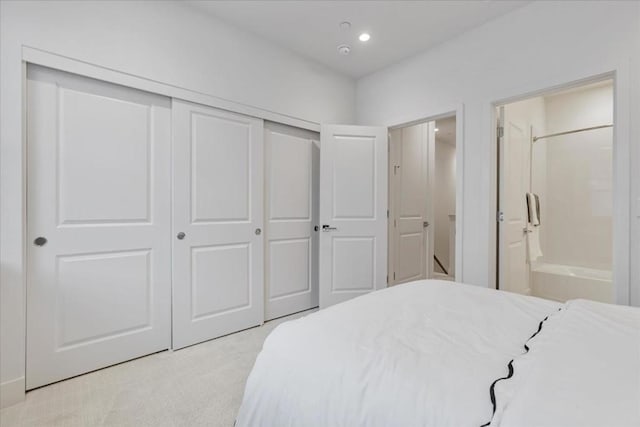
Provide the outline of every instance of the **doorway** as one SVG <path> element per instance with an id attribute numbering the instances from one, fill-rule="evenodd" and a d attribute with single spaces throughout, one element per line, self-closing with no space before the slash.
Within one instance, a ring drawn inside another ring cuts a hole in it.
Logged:
<path id="1" fill-rule="evenodd" d="M 389 245 L 388 255 L 389 271 L 388 284 L 394 285 L 410 281 L 431 278 L 453 280 L 455 275 L 455 253 L 456 165 L 456 116 L 452 115 L 434 120 L 399 126 L 390 129 L 389 136 L 389 219 L 388 223 Z"/>
<path id="2" fill-rule="evenodd" d="M 570 299 L 582 298 L 611 303 L 615 300 L 612 276 L 613 251 L 613 80 L 607 79 L 498 106 L 498 287 L 503 290 L 564 302 Z"/>

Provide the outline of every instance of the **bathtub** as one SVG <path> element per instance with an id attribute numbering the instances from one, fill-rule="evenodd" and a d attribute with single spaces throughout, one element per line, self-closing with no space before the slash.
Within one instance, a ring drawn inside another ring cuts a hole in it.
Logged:
<path id="1" fill-rule="evenodd" d="M 531 295 L 539 297 L 564 302 L 570 299 L 582 298 L 609 303 L 613 302 L 612 271 L 564 265 L 543 263 L 533 267 L 531 271 Z"/>

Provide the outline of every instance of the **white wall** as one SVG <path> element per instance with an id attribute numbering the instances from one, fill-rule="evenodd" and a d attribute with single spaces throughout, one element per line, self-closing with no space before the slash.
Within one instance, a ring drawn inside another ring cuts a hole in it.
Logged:
<path id="1" fill-rule="evenodd" d="M 0 5 L 0 80 L 2 96 L 0 103 L 1 138 L 0 189 L 0 262 L 1 268 L 0 305 L 0 395 L 4 406 L 24 391 L 24 335 L 25 321 L 23 235 L 23 186 L 22 131 L 22 46 L 32 47 L 121 72 L 313 122 L 350 122 L 354 119 L 355 85 L 353 81 L 322 66 L 242 32 L 207 15 L 175 2 L 51 1 L 34 2 L 2 1 Z"/>
<path id="2" fill-rule="evenodd" d="M 442 263 L 449 273 L 451 268 L 449 257 L 449 240 L 450 224 L 449 215 L 455 215 L 456 187 L 456 149 L 454 145 L 444 142 L 438 138 L 438 134 L 436 132 L 435 155 L 434 188 L 435 206 L 434 212 L 435 232 L 435 254 Z M 433 268 L 436 269 L 436 263 Z"/>
<path id="3" fill-rule="evenodd" d="M 496 161 L 493 102 L 500 101 L 612 71 L 616 73 L 616 92 L 617 131 L 614 155 L 616 180 L 615 235 L 617 240 L 615 281 L 622 290 L 616 301 L 640 305 L 639 256 L 640 225 L 639 220 L 640 199 L 635 182 L 631 197 L 630 164 L 634 165 L 634 175 L 640 167 L 638 143 L 640 136 L 640 126 L 629 118 L 639 116 L 640 84 L 640 2 L 560 2 L 533 2 L 422 54 L 359 80 L 357 84 L 357 102 L 358 122 L 362 124 L 397 124 L 442 113 L 443 106 L 464 103 L 464 164 L 457 166 L 463 168 L 464 214 L 462 218 L 463 256 L 462 280 L 484 286 L 493 286 L 495 278 L 495 167 Z M 630 198 L 634 206 L 631 240 L 629 230 L 631 211 Z M 628 245 L 633 247 L 630 264 Z M 631 294 L 624 288 L 630 284 Z"/>
<path id="4" fill-rule="evenodd" d="M 542 215 L 541 234 L 545 262 L 607 270 L 612 269 L 612 148 L 613 132 L 611 128 L 607 128 L 546 139 L 546 201 L 546 213 Z M 613 99 L 612 86 L 607 85 L 546 97 L 545 103 L 547 134 L 613 123 Z"/>

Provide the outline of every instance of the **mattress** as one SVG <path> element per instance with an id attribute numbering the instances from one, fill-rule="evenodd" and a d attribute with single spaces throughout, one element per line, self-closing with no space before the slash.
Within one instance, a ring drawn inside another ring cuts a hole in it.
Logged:
<path id="1" fill-rule="evenodd" d="M 497 378 L 504 376 L 510 360 L 523 355 L 525 342 L 538 330 L 541 319 L 559 311 L 562 305 L 555 302 L 468 285 L 432 280 L 400 285 L 374 292 L 279 326 L 268 337 L 249 377 L 236 426 L 479 426 L 492 420 L 494 410 L 489 394 L 489 385 Z"/>

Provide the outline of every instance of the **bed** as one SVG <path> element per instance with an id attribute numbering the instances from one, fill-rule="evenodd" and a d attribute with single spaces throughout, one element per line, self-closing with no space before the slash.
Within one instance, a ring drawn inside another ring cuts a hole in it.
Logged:
<path id="1" fill-rule="evenodd" d="M 606 425 L 640 425 L 640 309 L 574 300 L 565 304 L 473 286 L 433 280 L 413 282 L 377 291 L 278 326 L 267 339 L 248 379 L 242 404 L 236 422 L 237 426 L 461 426 L 587 425 L 589 413 L 599 422 L 608 414 Z M 614 369 L 603 369 L 608 363 L 620 363 Z M 577 408 L 587 413 L 587 417 L 575 415 Z M 601 372 L 592 372 L 596 359 Z"/>

